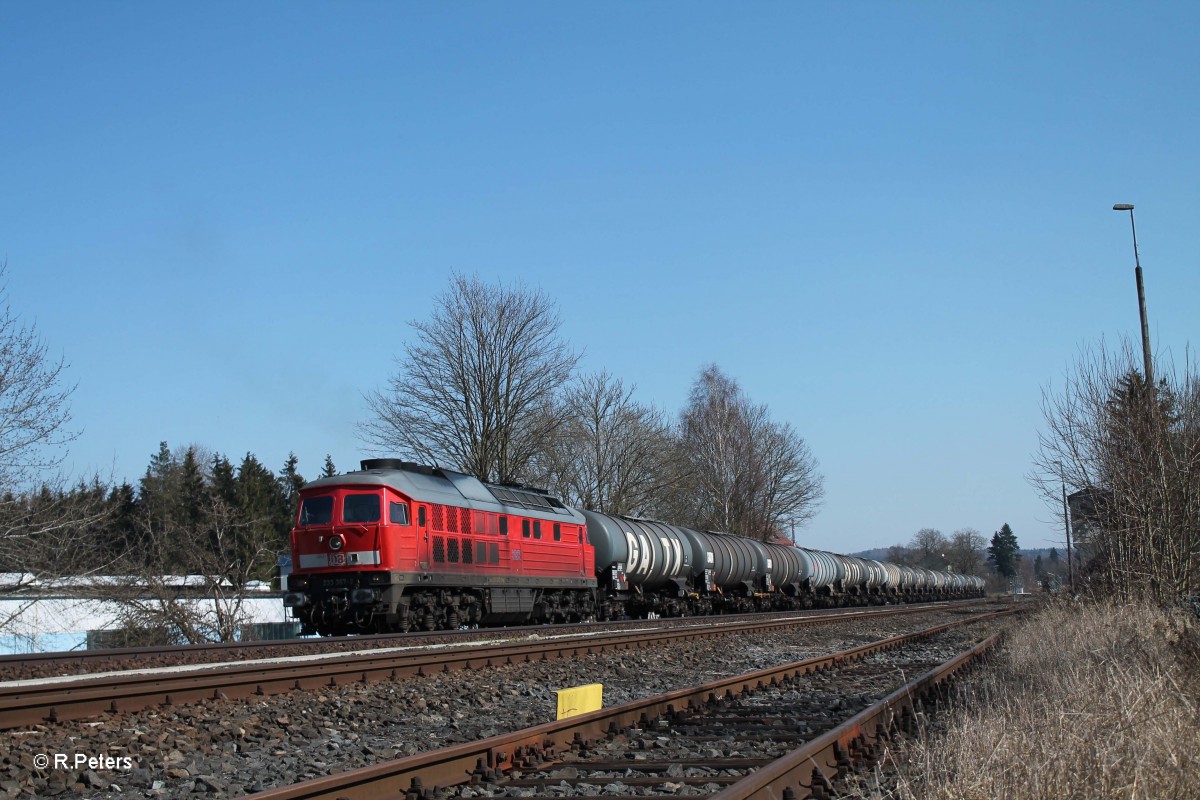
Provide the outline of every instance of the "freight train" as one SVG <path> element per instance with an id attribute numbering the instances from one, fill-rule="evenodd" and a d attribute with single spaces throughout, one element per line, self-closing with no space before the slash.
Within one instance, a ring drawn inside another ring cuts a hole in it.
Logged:
<path id="1" fill-rule="evenodd" d="M 634 518 L 571 508 L 545 491 L 522 486 L 486 484 L 469 475 L 393 459 L 363 460 L 359 471 L 312 481 L 301 490 L 301 504 L 291 538 L 293 572 L 288 576 L 284 601 L 305 632 L 332 635 L 635 617 L 697 615 L 923 601 L 983 596 L 980 578 L 906 566 Z"/>

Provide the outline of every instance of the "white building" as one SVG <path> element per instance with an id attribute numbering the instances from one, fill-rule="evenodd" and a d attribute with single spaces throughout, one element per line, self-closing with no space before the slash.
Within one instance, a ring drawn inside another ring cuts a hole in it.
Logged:
<path id="1" fill-rule="evenodd" d="M 28 573 L 0 573 L 0 654 L 59 651 L 85 648 L 89 630 L 111 630 L 119 628 L 120 608 L 116 603 L 85 597 L 89 589 L 126 580 L 111 576 L 78 577 L 41 581 Z M 286 612 L 278 595 L 270 594 L 269 584 L 255 584 L 252 591 L 261 592 L 261 596 L 250 596 L 244 600 L 241 609 L 247 623 L 275 623 L 287 621 Z M 174 576 L 168 580 L 168 585 L 177 585 L 183 590 L 203 583 L 203 576 Z M 215 612 L 214 600 L 198 597 L 190 601 L 199 612 Z"/>

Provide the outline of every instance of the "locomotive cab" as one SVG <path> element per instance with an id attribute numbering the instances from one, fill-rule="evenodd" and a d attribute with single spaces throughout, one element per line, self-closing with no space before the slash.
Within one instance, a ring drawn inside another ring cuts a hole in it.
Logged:
<path id="1" fill-rule="evenodd" d="M 389 594 L 395 572 L 416 561 L 416 534 L 412 525 L 411 500 L 387 486 L 354 484 L 323 487 L 302 493 L 302 501 L 291 538 L 293 563 L 299 568 L 290 578 L 284 602 L 303 623 L 306 629 L 325 630 L 344 628 L 344 632 L 368 631 L 376 627 L 373 619 L 380 604 L 396 606 Z"/>
<path id="2" fill-rule="evenodd" d="M 397 556 L 409 555 L 410 560 L 415 560 L 415 543 L 412 527 L 411 500 L 388 488 L 351 486 L 344 489 L 331 489 L 320 494 L 303 497 L 292 539 L 293 561 L 303 569 L 341 568 L 357 566 L 387 566 L 392 549 Z"/>
<path id="3" fill-rule="evenodd" d="M 296 525 L 297 535 L 293 542 L 293 558 L 303 569 L 315 569 L 361 565 L 378 565 L 381 561 L 381 535 L 383 493 L 377 490 L 365 491 L 354 488 L 303 498 Z"/>

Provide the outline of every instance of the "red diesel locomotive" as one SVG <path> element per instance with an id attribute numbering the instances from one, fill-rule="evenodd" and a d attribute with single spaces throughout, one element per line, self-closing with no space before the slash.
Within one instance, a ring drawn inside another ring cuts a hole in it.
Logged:
<path id="1" fill-rule="evenodd" d="M 396 630 L 457 628 L 461 625 L 501 625 L 529 621 L 575 621 L 595 615 L 594 549 L 586 542 L 584 516 L 544 492 L 521 487 L 487 485 L 468 475 L 390 459 L 363 460 L 362 471 L 312 481 L 304 487 L 298 520 L 291 536 L 293 573 L 289 577 L 285 601 L 308 633 L 335 634 Z"/>

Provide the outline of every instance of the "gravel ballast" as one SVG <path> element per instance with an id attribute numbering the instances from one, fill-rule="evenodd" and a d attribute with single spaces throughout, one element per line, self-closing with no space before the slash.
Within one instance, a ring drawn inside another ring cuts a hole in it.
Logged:
<path id="1" fill-rule="evenodd" d="M 759 634 L 751 638 L 731 635 L 633 651 L 617 651 L 569 659 L 509 665 L 368 684 L 350 684 L 315 692 L 298 692 L 248 700 L 213 701 L 182 707 L 160 708 L 4 733 L 6 755 L 0 759 L 0 797 L 231 797 L 523 728 L 554 719 L 556 689 L 588 683 L 603 683 L 605 707 L 767 667 L 797 661 L 963 617 L 963 612 L 931 611 L 915 615 Z M 98 762 L 82 763 L 78 759 L 127 759 L 114 768 Z"/>

